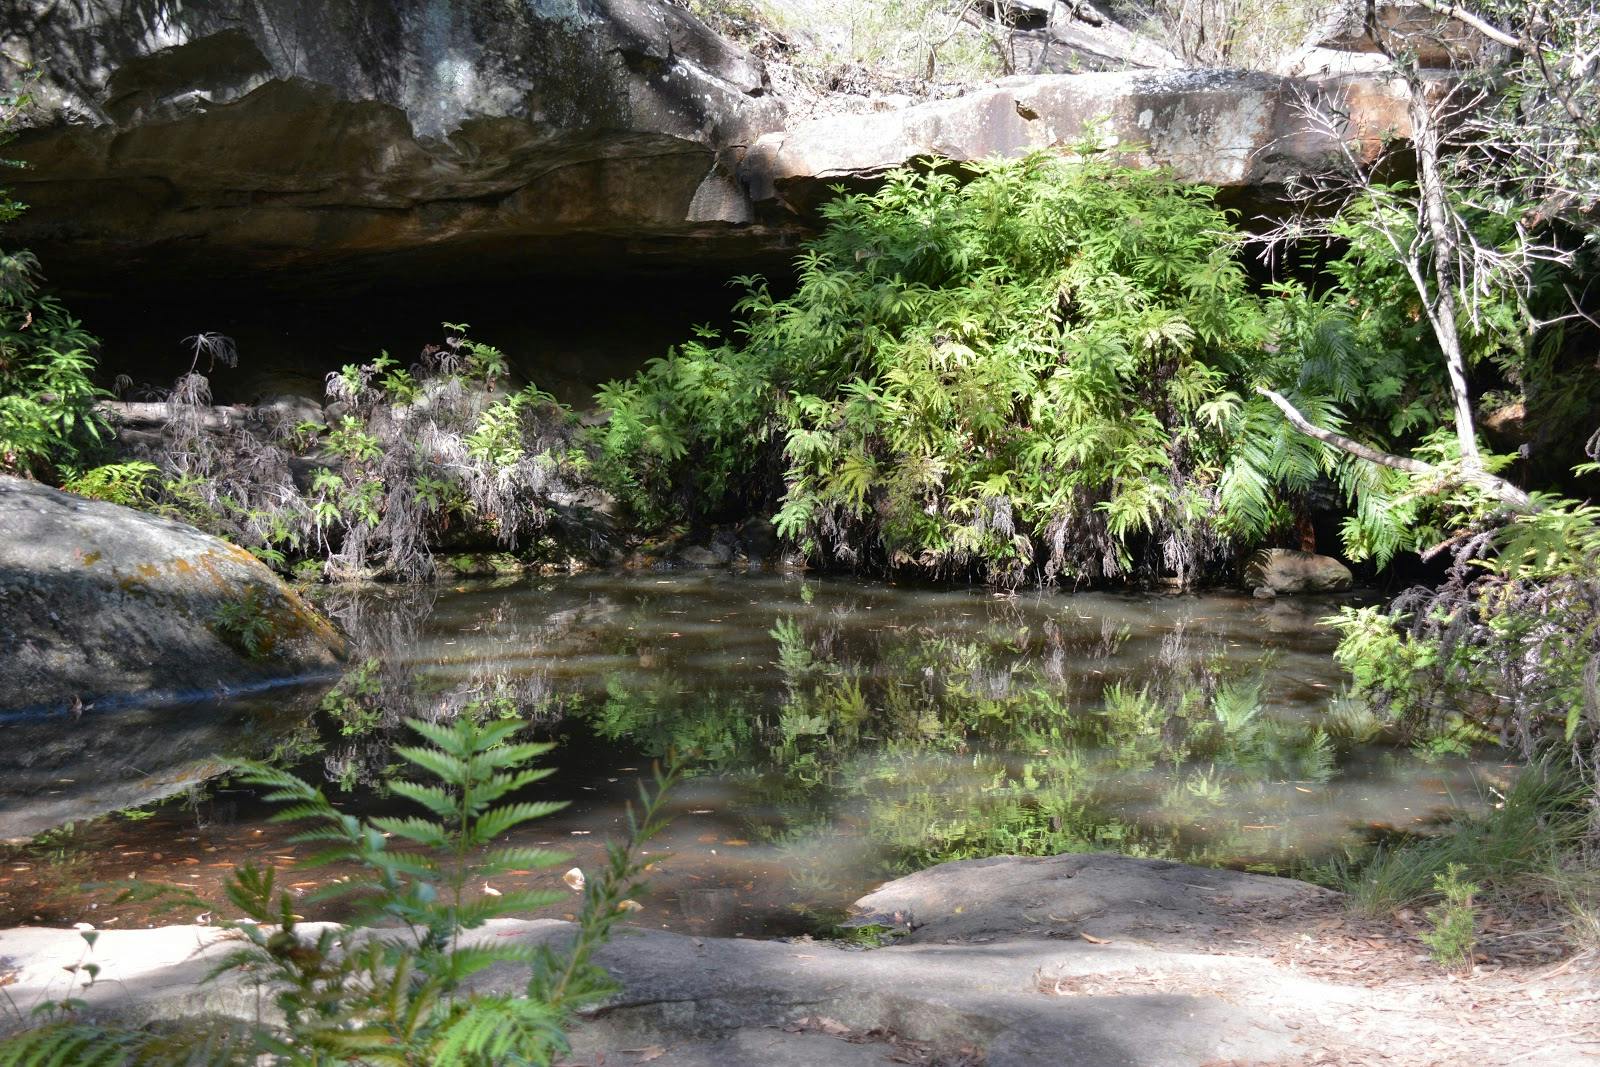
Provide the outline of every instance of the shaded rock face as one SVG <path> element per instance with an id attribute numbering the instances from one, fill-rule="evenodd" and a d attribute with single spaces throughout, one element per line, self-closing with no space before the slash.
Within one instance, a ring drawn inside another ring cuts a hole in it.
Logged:
<path id="1" fill-rule="evenodd" d="M 1246 569 L 1246 583 L 1261 596 L 1275 596 L 1281 594 L 1323 593 L 1349 590 L 1354 576 L 1344 564 L 1333 558 L 1313 553 L 1272 547 L 1258 553 Z"/>
<path id="2" fill-rule="evenodd" d="M 1133 162 L 1172 164 L 1183 179 L 1254 189 L 1314 167 L 1331 146 L 1302 133 L 1294 99 L 1307 82 L 1223 72 L 1129 72 L 1022 77 L 945 101 L 786 126 L 762 65 L 665 0 L 327 0 L 203 0 L 171 5 L 139 0 L 0 0 L 0 69 L 33 62 L 45 71 L 32 128 L 7 150 L 30 165 L 10 180 L 31 208 L 7 239 L 36 249 L 57 285 L 94 294 L 238 289 L 245 280 L 268 291 L 312 293 L 535 274 L 647 273 L 692 265 L 712 273 L 782 268 L 838 180 L 871 181 L 887 169 L 932 153 L 960 161 L 1076 143 L 1085 121 L 1107 116 L 1106 131 L 1124 145 L 1142 145 Z M 1376 82 L 1350 81 L 1325 85 L 1350 110 L 1353 136 L 1406 133 L 1403 102 Z"/>
<path id="3" fill-rule="evenodd" d="M 143 705 L 329 676 L 337 669 L 344 644 L 333 628 L 248 552 L 185 525 L 107 503 L 87 500 L 16 478 L 0 477 L 0 716 L 6 722 L 79 716 L 135 703 Z"/>
<path id="4" fill-rule="evenodd" d="M 316 275 L 320 284 L 424 275 L 454 259 L 583 258 L 649 254 L 651 241 L 749 221 L 747 204 L 731 183 L 729 153 L 776 124 L 781 110 L 765 94 L 764 69 L 680 9 L 658 0 L 529 0 L 525 3 L 347 0 L 217 0 L 172 5 L 116 0 L 67 5 L 40 0 L 0 0 L 6 58 L 42 65 L 44 114 L 13 150 L 32 166 L 16 185 L 33 210 L 12 239 L 35 246 L 58 277 L 109 260 L 128 270 L 149 263 L 204 281 L 239 271 Z"/>

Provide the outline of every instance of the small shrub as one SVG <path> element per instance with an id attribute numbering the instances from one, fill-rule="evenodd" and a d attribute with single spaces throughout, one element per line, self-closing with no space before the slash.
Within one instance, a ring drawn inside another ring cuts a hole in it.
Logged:
<path id="1" fill-rule="evenodd" d="M 1282 72 L 1282 64 L 1329 37 L 1333 31 L 1355 24 L 1355 6 L 1347 0 L 1114 0 L 1113 12 L 1136 24 L 1193 67 L 1226 68 Z"/>
<path id="2" fill-rule="evenodd" d="M 1421 935 L 1421 939 L 1429 948 L 1434 960 L 1443 966 L 1457 967 L 1470 963 L 1476 942 L 1476 917 L 1473 905 L 1474 895 L 1481 891 L 1481 887 L 1463 880 L 1464 865 L 1451 863 L 1445 871 L 1435 876 L 1434 888 L 1443 898 L 1441 903 L 1427 909 L 1425 916 L 1433 927 Z"/>
<path id="3" fill-rule="evenodd" d="M 54 477 L 89 454 L 107 433 L 107 426 L 94 407 L 104 394 L 92 382 L 96 341 L 57 300 L 42 291 L 38 260 L 30 251 L 0 252 L 0 472 L 36 477 Z M 32 104 L 25 82 L 0 91 L 0 145 L 7 141 L 19 115 Z M 26 208 L 0 190 L 0 223 L 14 218 Z"/>
<path id="4" fill-rule="evenodd" d="M 222 604 L 215 612 L 212 622 L 215 632 L 231 647 L 254 659 L 262 658 L 270 653 L 274 643 L 274 624 L 259 589 L 252 589 L 239 599 Z"/>
<path id="5" fill-rule="evenodd" d="M 311 576 L 305 560 L 318 561 L 324 575 L 338 579 L 381 577 L 420 579 L 433 575 L 435 548 L 445 539 L 489 539 L 511 550 L 547 525 L 553 495 L 584 485 L 587 457 L 578 444 L 576 419 L 555 398 L 532 387 L 506 393 L 507 359 L 497 348 L 469 339 L 462 324 L 448 324 L 445 343 L 429 347 L 408 369 L 386 353 L 368 363 L 348 365 L 327 377 L 327 421 L 216 427 L 207 422 L 212 393 L 201 359 L 230 363 L 238 358 L 230 343 L 211 334 L 195 339 L 195 364 L 171 389 L 164 442 L 145 457 L 161 466 L 162 482 L 153 506 L 250 549 L 272 566 L 300 577 Z M 294 464 L 312 460 L 309 484 L 295 478 Z"/>
<path id="6" fill-rule="evenodd" d="M 382 690 L 379 674 L 381 663 L 376 657 L 369 657 L 347 672 L 334 687 L 325 694 L 319 706 L 320 710 L 338 724 L 341 735 L 347 737 L 360 737 L 372 732 L 384 723 L 385 715 L 378 703 Z"/>
<path id="7" fill-rule="evenodd" d="M 128 507 L 138 507 L 148 504 L 160 469 L 154 464 L 142 461 L 98 465 L 66 480 L 62 485 L 63 490 L 82 496 Z"/>
<path id="8" fill-rule="evenodd" d="M 1460 816 L 1434 833 L 1387 842 L 1304 875 L 1348 894 L 1350 905 L 1361 913 L 1383 917 L 1405 908 L 1448 902 L 1439 886 L 1450 879 L 1473 884 L 1474 903 L 1523 920 L 1525 926 L 1565 926 L 1572 947 L 1593 947 L 1592 917 L 1600 911 L 1600 879 L 1595 878 L 1593 858 L 1592 794 L 1570 768 L 1549 760 L 1526 767 L 1504 793 L 1492 792 L 1479 812 Z"/>
<path id="9" fill-rule="evenodd" d="M 1346 609 L 1330 620 L 1343 634 L 1336 656 L 1352 673 L 1355 695 L 1384 717 L 1432 745 L 1435 738 L 1470 737 L 1509 744 L 1527 759 L 1553 754 L 1571 764 L 1593 785 L 1600 776 L 1600 703 L 1595 680 L 1600 651 L 1600 508 L 1543 498 L 1544 509 L 1495 522 L 1461 535 L 1449 573 L 1439 586 L 1410 588 L 1385 608 Z"/>

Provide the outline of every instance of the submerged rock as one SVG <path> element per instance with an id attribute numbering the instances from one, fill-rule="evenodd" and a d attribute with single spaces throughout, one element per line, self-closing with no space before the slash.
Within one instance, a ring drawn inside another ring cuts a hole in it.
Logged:
<path id="1" fill-rule="evenodd" d="M 1273 547 L 1259 552 L 1246 569 L 1246 584 L 1253 589 L 1258 597 L 1269 597 L 1281 594 L 1327 593 L 1348 590 L 1353 582 L 1353 574 L 1343 563 L 1330 557 L 1308 552 Z"/>
<path id="2" fill-rule="evenodd" d="M 192 699 L 331 675 L 338 667 L 344 642 L 331 626 L 250 553 L 187 525 L 112 504 L 85 499 L 21 479 L 0 476 L 0 717 L 1 722 L 57 716 L 79 718 L 87 711 Z"/>

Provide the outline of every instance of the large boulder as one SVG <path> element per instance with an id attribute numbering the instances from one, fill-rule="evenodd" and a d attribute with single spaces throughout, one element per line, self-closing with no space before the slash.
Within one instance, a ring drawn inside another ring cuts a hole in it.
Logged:
<path id="1" fill-rule="evenodd" d="M 343 643 L 331 626 L 248 552 L 187 525 L 107 503 L 85 499 L 14 477 L 0 477 L 0 686 L 0 720 L 8 723 L 54 716 L 80 717 L 87 712 L 247 691 L 332 674 L 338 669 Z"/>
<path id="2" fill-rule="evenodd" d="M 1321 82 L 1236 71 L 1121 71 L 1011 78 L 952 99 L 924 103 L 893 112 L 817 119 L 763 136 L 745 157 L 740 172 L 756 201 L 775 200 L 801 211 L 824 199 L 835 182 L 875 177 L 892 168 L 927 157 L 964 161 L 1077 145 L 1089 125 L 1097 123 L 1102 145 L 1116 146 L 1130 165 L 1168 165 L 1181 180 L 1236 190 L 1274 188 L 1293 178 L 1325 168 L 1339 144 L 1333 138 L 1308 129 L 1303 109 L 1307 101 L 1324 96 L 1347 116 L 1342 135 L 1374 152 L 1385 136 L 1410 134 L 1402 87 L 1371 79 L 1337 79 Z"/>

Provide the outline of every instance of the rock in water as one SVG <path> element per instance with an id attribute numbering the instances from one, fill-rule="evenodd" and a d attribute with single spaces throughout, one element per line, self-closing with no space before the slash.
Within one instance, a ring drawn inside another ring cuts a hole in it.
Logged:
<path id="1" fill-rule="evenodd" d="M 1333 558 L 1308 552 L 1273 547 L 1258 553 L 1247 568 L 1246 583 L 1260 595 L 1265 591 L 1268 595 L 1335 592 L 1349 589 L 1353 581 L 1352 573 L 1344 564 Z"/>
<path id="2" fill-rule="evenodd" d="M 87 709 L 178 700 L 331 674 L 338 669 L 344 642 L 333 628 L 248 552 L 187 525 L 107 503 L 85 499 L 18 478 L 0 478 L 0 718 L 26 718 L 26 713 L 80 715 Z"/>

